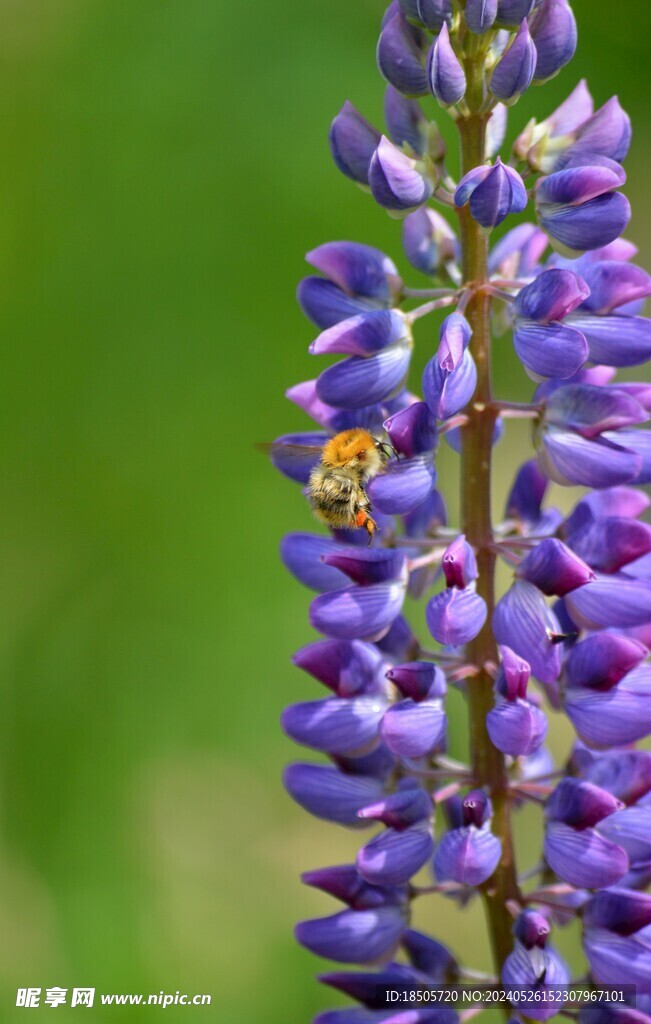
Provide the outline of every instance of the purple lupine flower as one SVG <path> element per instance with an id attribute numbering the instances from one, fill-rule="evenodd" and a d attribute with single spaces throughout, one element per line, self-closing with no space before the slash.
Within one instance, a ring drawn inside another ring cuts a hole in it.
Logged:
<path id="1" fill-rule="evenodd" d="M 542 272 L 535 280 L 520 291 L 514 303 L 514 326 L 513 337 L 515 349 L 527 372 L 536 380 L 552 377 L 564 379 L 574 376 L 587 360 L 589 353 L 589 347 L 585 337 L 578 328 L 561 323 L 565 317 L 580 305 L 589 294 L 589 288 L 582 278 L 568 270 L 552 269 Z"/>
<path id="2" fill-rule="evenodd" d="M 492 742 L 500 751 L 513 757 L 530 755 L 536 752 L 544 742 L 547 731 L 547 720 L 540 708 L 527 699 L 527 685 L 530 674 L 530 665 L 523 659 L 518 657 L 509 647 L 501 646 L 502 665 L 495 684 L 496 702 L 495 707 L 488 713 L 486 721 L 487 730 Z"/>
<path id="3" fill-rule="evenodd" d="M 568 0 L 469 0 L 456 12 L 450 0 L 392 0 L 383 18 L 376 59 L 385 80 L 385 137 L 347 102 L 331 124 L 330 145 L 337 166 L 395 216 L 403 216 L 402 237 L 408 264 L 431 279 L 426 289 L 402 281 L 392 260 L 378 249 L 352 242 L 328 242 L 307 255 L 317 274 L 299 284 L 299 305 L 320 331 L 309 352 L 342 358 L 286 394 L 314 425 L 274 442 L 270 456 L 281 473 L 305 487 L 321 472 L 336 502 L 353 501 L 353 524 L 326 534 L 291 531 L 281 542 L 281 558 L 294 577 L 311 590 L 310 623 L 323 636 L 297 651 L 293 663 L 326 688 L 327 695 L 293 703 L 281 716 L 286 734 L 322 759 L 289 764 L 283 780 L 293 800 L 312 815 L 352 830 L 382 825 L 344 865 L 307 872 L 304 881 L 344 901 L 344 910 L 297 926 L 297 940 L 317 954 L 347 964 L 382 964 L 373 972 L 330 971 L 321 980 L 356 1000 L 358 1007 L 323 1012 L 315 1024 L 454 1024 L 457 1015 L 440 1007 L 386 1008 L 386 986 L 408 991 L 458 980 L 463 969 L 439 941 L 409 928 L 410 904 L 430 892 L 413 878 L 430 863 L 439 890 L 461 907 L 477 892 L 488 903 L 495 972 L 505 984 L 531 988 L 568 982 L 569 971 L 548 942 L 552 926 L 580 918 L 590 983 L 637 984 L 639 1011 L 605 1005 L 581 1010 L 579 1024 L 644 1024 L 651 1005 L 651 900 L 642 892 L 651 882 L 651 752 L 634 746 L 651 736 L 651 526 L 640 518 L 650 502 L 637 487 L 651 480 L 651 384 L 617 378 L 617 368 L 641 365 L 651 357 L 651 322 L 642 315 L 651 277 L 632 261 L 637 249 L 620 236 L 631 210 L 620 190 L 631 136 L 630 121 L 615 97 L 596 111 L 585 81 L 546 119 L 532 119 L 516 138 L 514 153 L 530 184 L 501 156 L 508 112 L 532 81 L 543 83 L 567 63 L 576 48 L 576 24 Z M 535 451 L 523 455 L 497 524 L 491 521 L 491 450 L 514 416 L 532 419 Z M 527 800 L 544 804 L 543 883 L 520 899 L 511 818 Z M 490 338 L 511 331 L 518 360 L 538 385 L 529 403 L 500 402 L 492 392 Z M 446 757 L 450 689 L 470 705 L 470 765 Z M 432 93 L 460 128 L 463 175 L 455 182 L 456 163 L 416 98 Z M 448 524 L 444 474 L 437 465 L 440 436 L 460 455 L 461 515 Z M 569 720 L 577 739 L 564 770 L 545 746 L 548 704 Z M 445 307 L 437 351 L 427 331 L 421 394 L 407 377 L 422 318 Z M 370 432 L 361 451 L 338 465 L 327 439 L 345 431 Z M 521 222 L 490 248 L 489 232 L 511 213 L 523 213 L 533 196 L 537 223 Z M 589 488 L 563 511 L 548 503 L 549 483 Z M 421 642 L 405 598 L 426 600 L 423 618 L 436 644 Z M 497 560 L 509 565 L 513 578 L 495 594 Z M 449 827 L 433 841 L 434 809 L 444 809 Z M 372 538 L 352 525 L 371 512 L 378 530 Z M 526 1013 L 543 1021 L 555 1009 L 532 1002 Z M 394 452 L 373 470 L 368 452 Z"/>
<path id="4" fill-rule="evenodd" d="M 493 167 L 487 166 L 478 167 L 467 173 L 461 181 L 455 193 L 454 202 L 457 207 L 468 205 L 472 216 L 483 227 L 489 229 L 495 227 L 504 220 L 509 213 L 521 213 L 527 205 L 527 197 L 524 185 L 518 173 L 513 169 L 502 163 L 499 157 Z"/>
<path id="5" fill-rule="evenodd" d="M 552 245 L 562 254 L 577 255 L 583 251 L 601 248 L 618 237 L 630 220 L 630 205 L 624 195 L 615 190 L 624 183 L 626 176 L 620 165 L 608 158 L 594 156 L 589 164 L 580 163 L 575 166 L 565 164 L 565 168 L 538 180 L 536 187 L 536 209 L 540 225 L 549 237 Z"/>
<path id="6" fill-rule="evenodd" d="M 437 878 L 441 881 L 455 881 L 461 884 L 475 886 L 487 880 L 494 873 L 501 856 L 501 841 L 490 831 L 490 821 L 492 813 L 490 802 L 482 791 L 476 790 L 468 793 L 461 803 L 461 825 L 447 832 L 437 844 L 434 859 L 434 868 Z"/>
<path id="7" fill-rule="evenodd" d="M 531 1000 L 527 1000 L 527 1015 L 536 1020 L 546 1021 L 557 1012 L 555 1006 L 535 1001 L 533 993 L 543 985 L 560 986 L 566 985 L 570 979 L 569 971 L 563 960 L 547 942 L 551 930 L 548 921 L 539 913 L 533 910 L 524 910 L 517 919 L 513 929 L 515 940 L 514 947 L 503 965 L 501 974 L 504 985 L 520 989 L 530 990 L 533 994 Z"/>

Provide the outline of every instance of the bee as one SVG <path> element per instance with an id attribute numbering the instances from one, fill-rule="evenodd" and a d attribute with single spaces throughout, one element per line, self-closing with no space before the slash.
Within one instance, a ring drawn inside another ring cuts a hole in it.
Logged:
<path id="1" fill-rule="evenodd" d="M 318 461 L 311 470 L 306 491 L 306 496 L 316 518 L 331 528 L 340 529 L 364 528 L 368 534 L 370 544 L 378 527 L 371 514 L 371 503 L 366 492 L 366 486 L 371 480 L 385 469 L 391 454 L 397 455 L 394 448 L 376 438 L 368 431 L 360 427 L 342 431 L 331 438 L 321 447 L 277 443 L 260 447 L 271 454 L 309 456 L 318 455 Z"/>

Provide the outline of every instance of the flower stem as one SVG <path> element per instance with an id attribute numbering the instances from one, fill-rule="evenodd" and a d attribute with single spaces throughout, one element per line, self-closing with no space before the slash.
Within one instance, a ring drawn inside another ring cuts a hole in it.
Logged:
<path id="1" fill-rule="evenodd" d="M 496 411 L 492 403 L 490 315 L 491 296 L 479 286 L 488 282 L 488 244 L 486 236 L 465 207 L 459 210 L 461 242 L 463 285 L 474 287 L 465 313 L 472 328 L 471 351 L 477 367 L 478 381 L 475 396 L 466 410 L 468 422 L 463 431 L 461 478 L 461 506 L 463 531 L 476 552 L 479 572 L 477 591 L 485 601 L 488 613 L 485 625 L 467 651 L 467 660 L 480 667 L 479 675 L 467 681 L 472 773 L 478 785 L 486 787 L 491 797 L 494 814 L 492 828 L 502 845 L 502 856 L 495 872 L 482 888 L 497 976 L 512 948 L 512 918 L 507 908 L 509 901 L 520 901 L 512 842 L 507 774 L 503 755 L 491 743 L 486 726 L 486 717 L 493 705 L 493 681 L 487 669 L 487 663 L 497 663 L 498 655 L 491 627 L 495 598 L 494 590 L 495 558 L 491 513 L 491 458 Z M 462 174 L 484 163 L 487 114 L 482 113 L 485 87 L 482 62 L 468 57 L 465 63 L 469 115 L 456 120 L 460 136 Z"/>

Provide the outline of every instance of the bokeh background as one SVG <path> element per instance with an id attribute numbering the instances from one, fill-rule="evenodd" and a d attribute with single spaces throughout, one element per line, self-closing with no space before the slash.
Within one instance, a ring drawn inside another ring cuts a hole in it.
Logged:
<path id="1" fill-rule="evenodd" d="M 270 0 L 246 5 L 217 0 L 0 0 L 0 323 L 4 342 L 0 378 L 0 997 L 2 1021 L 22 1020 L 14 1005 L 17 986 L 93 986 L 105 992 L 210 992 L 212 1007 L 166 1014 L 232 1024 L 307 1022 L 318 1008 L 337 1002 L 313 982 L 317 961 L 293 944 L 292 922 L 333 905 L 297 883 L 300 870 L 350 858 L 359 838 L 309 818 L 286 798 L 278 777 L 293 752 L 277 726 L 280 709 L 288 701 L 320 694 L 288 661 L 292 651 L 311 637 L 305 616 L 309 595 L 285 575 L 276 556 L 281 533 L 312 523 L 298 489 L 277 476 L 251 445 L 308 423 L 283 397 L 285 387 L 316 373 L 306 348 L 314 333 L 293 302 L 305 251 L 328 239 L 351 238 L 384 247 L 401 265 L 398 225 L 334 169 L 327 148 L 327 124 L 346 97 L 379 123 L 383 86 L 373 61 L 382 0 Z M 634 118 L 635 139 L 628 167 L 634 218 L 629 234 L 650 263 L 651 204 L 648 197 L 651 5 L 575 0 L 581 42 L 577 59 L 543 90 L 532 89 L 512 115 L 513 128 L 551 111 L 584 74 L 599 104 L 616 91 Z M 478 966 L 489 965 L 478 915 L 433 902 L 421 919 Z M 528 387 L 506 340 L 496 350 L 502 393 L 524 398 Z M 503 487 L 527 434 L 514 427 L 500 450 Z M 94 1008 L 87 1019 L 148 1019 L 160 1010 Z M 414 380 L 434 347 L 435 327 L 419 330 Z M 463 750 L 463 718 L 455 706 L 453 748 Z M 440 476 L 454 487 L 454 460 L 443 454 Z M 526 816 L 518 827 L 524 842 L 532 820 Z M 561 940 L 571 957 L 575 935 Z"/>

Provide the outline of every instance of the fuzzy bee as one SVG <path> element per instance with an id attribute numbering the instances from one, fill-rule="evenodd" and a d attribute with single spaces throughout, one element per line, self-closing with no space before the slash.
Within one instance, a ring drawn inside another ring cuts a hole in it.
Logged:
<path id="1" fill-rule="evenodd" d="M 365 488 L 369 481 L 384 470 L 392 453 L 397 454 L 391 446 L 374 437 L 370 432 L 362 428 L 353 428 L 341 432 L 330 439 L 321 447 L 276 443 L 259 447 L 273 455 L 294 455 L 303 456 L 318 455 L 319 459 L 311 470 L 306 491 L 306 497 L 317 519 L 332 528 L 341 529 L 363 528 L 367 531 L 370 543 L 378 527 L 371 514 L 371 504 Z"/>

